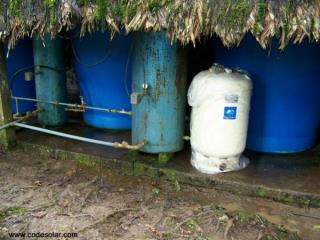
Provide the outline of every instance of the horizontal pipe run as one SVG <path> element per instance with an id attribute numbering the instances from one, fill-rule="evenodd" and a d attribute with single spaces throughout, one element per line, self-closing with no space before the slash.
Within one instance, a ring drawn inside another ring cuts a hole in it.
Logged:
<path id="1" fill-rule="evenodd" d="M 144 141 L 137 145 L 130 145 L 126 142 L 118 143 L 117 142 L 113 143 L 110 145 L 106 145 L 107 146 L 111 146 L 117 148 L 124 148 L 134 150 L 138 150 L 142 148 L 146 143 L 146 141 Z M 13 122 L 0 126 L 0 131 L 9 127 L 16 126 L 18 126 L 17 124 L 18 123 L 27 119 L 24 118 L 17 121 Z M 51 134 L 51 132 L 55 132 L 56 131 L 53 131 L 45 129 L 35 127 L 23 124 L 25 126 L 27 126 L 31 128 L 28 129 L 35 130 L 30 127 L 38 129 L 46 130 L 42 132 Z M 96 144 L 104 145 L 99 143 L 105 141 L 102 141 L 97 140 L 89 139 L 89 140 L 90 140 L 94 141 L 91 143 L 96 143 Z M 84 139 L 88 139 L 89 138 L 86 138 L 74 136 L 77 139 L 73 139 L 76 140 L 85 141 L 78 138 Z M 184 140 L 189 141 L 190 141 L 190 136 L 184 136 Z M 65 134 L 57 132 L 56 133 L 57 133 L 64 135 L 72 136 L 74 135 L 66 134 Z M 40 110 L 37 110 L 34 112 L 38 111 Z M 19 126 L 19 127 L 23 127 L 21 126 Z"/>
<path id="2" fill-rule="evenodd" d="M 120 143 L 116 142 L 109 142 L 98 140 L 87 138 L 69 134 L 63 133 L 56 131 L 51 130 L 24 124 L 17 122 L 13 122 L 12 125 L 18 127 L 24 128 L 36 131 L 53 135 L 70 139 L 85 142 L 90 143 L 117 148 L 123 148 L 133 150 L 138 150 L 143 147 L 146 143 L 146 141 L 142 141 L 142 142 L 136 145 L 129 145 L 128 143 L 124 142 Z"/>
<path id="3" fill-rule="evenodd" d="M 0 131 L 12 126 L 14 126 L 14 123 L 16 122 L 11 122 L 6 124 L 5 124 L 1 126 L 0 127 Z"/>
<path id="4" fill-rule="evenodd" d="M 19 121 L 17 122 L 26 121 L 30 119 L 30 118 L 35 116 L 39 113 L 43 111 L 41 108 L 39 108 L 31 112 L 27 112 L 26 115 L 22 116 L 14 116 L 14 120 Z"/>
<path id="5" fill-rule="evenodd" d="M 24 116 L 15 120 L 15 121 L 5 124 L 1 126 L 0 127 L 0 131 L 9 127 L 11 127 L 15 125 L 15 123 L 19 123 L 20 122 L 25 121 L 36 115 L 38 113 L 42 111 L 41 109 L 38 109 L 30 113 L 28 113 Z"/>
<path id="6" fill-rule="evenodd" d="M 48 101 L 30 98 L 20 97 L 12 96 L 11 98 L 15 100 L 29 101 L 34 102 L 38 102 L 43 103 L 56 105 L 68 107 L 72 108 L 83 109 L 88 109 L 93 110 L 106 112 L 111 113 L 116 113 L 128 115 L 132 115 L 132 112 L 118 109 L 114 109 L 97 107 L 82 105 L 80 104 L 66 103 L 55 101 Z"/>

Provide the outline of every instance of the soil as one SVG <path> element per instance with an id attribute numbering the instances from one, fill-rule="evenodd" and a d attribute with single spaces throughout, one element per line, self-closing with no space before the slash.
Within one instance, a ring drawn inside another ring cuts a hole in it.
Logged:
<path id="1" fill-rule="evenodd" d="M 0 239 L 20 239 L 16 237 L 9 237 L 9 233 L 78 233 L 76 238 L 69 237 L 51 238 L 52 239 L 184 239 L 245 240 L 300 239 L 315 240 L 320 239 L 320 209 L 303 209 L 285 205 L 262 199 L 234 195 L 209 189 L 199 188 L 167 182 L 156 182 L 150 179 L 146 179 L 130 176 L 122 176 L 101 167 L 89 168 L 74 161 L 50 159 L 42 157 L 18 149 L 13 152 L 0 156 Z M 39 237 L 33 239 L 45 239 Z"/>

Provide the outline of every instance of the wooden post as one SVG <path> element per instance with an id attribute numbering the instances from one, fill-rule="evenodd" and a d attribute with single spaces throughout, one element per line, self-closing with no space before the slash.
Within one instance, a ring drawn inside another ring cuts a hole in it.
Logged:
<path id="1" fill-rule="evenodd" d="M 9 89 L 9 83 L 7 75 L 6 66 L 6 59 L 4 51 L 3 43 L 0 40 L 0 126 L 2 125 L 13 121 L 11 105 L 11 95 Z M 0 130 L 0 152 L 6 151 L 11 147 L 15 145 L 15 132 L 13 128 L 6 128 L 8 129 Z"/>

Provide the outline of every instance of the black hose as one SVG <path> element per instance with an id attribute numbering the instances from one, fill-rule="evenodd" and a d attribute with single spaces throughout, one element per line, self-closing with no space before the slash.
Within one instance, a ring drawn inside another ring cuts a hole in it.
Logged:
<path id="1" fill-rule="evenodd" d="M 32 65 L 34 66 L 30 66 L 22 68 L 21 68 L 14 72 L 12 76 L 11 76 L 9 80 L 10 90 L 12 89 L 14 81 L 16 80 L 18 75 L 22 72 L 26 72 L 25 71 L 33 69 L 33 71 L 36 67 L 45 68 L 55 71 L 61 74 L 65 74 L 64 73 L 63 71 L 56 68 L 44 65 Z"/>

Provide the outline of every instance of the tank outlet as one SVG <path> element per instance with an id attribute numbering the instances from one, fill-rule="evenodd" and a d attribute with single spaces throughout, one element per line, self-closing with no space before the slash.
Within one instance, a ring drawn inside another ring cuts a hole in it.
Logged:
<path id="1" fill-rule="evenodd" d="M 143 97 L 148 95 L 148 93 L 149 85 L 147 83 L 143 83 L 142 85 L 143 91 L 142 93 L 137 92 L 133 92 L 131 95 L 130 100 L 131 100 L 131 104 L 134 105 L 139 104 L 141 100 Z"/>
<path id="2" fill-rule="evenodd" d="M 139 104 L 143 96 L 143 95 L 142 93 L 134 92 L 131 94 L 130 101 L 132 105 L 136 105 Z"/>

